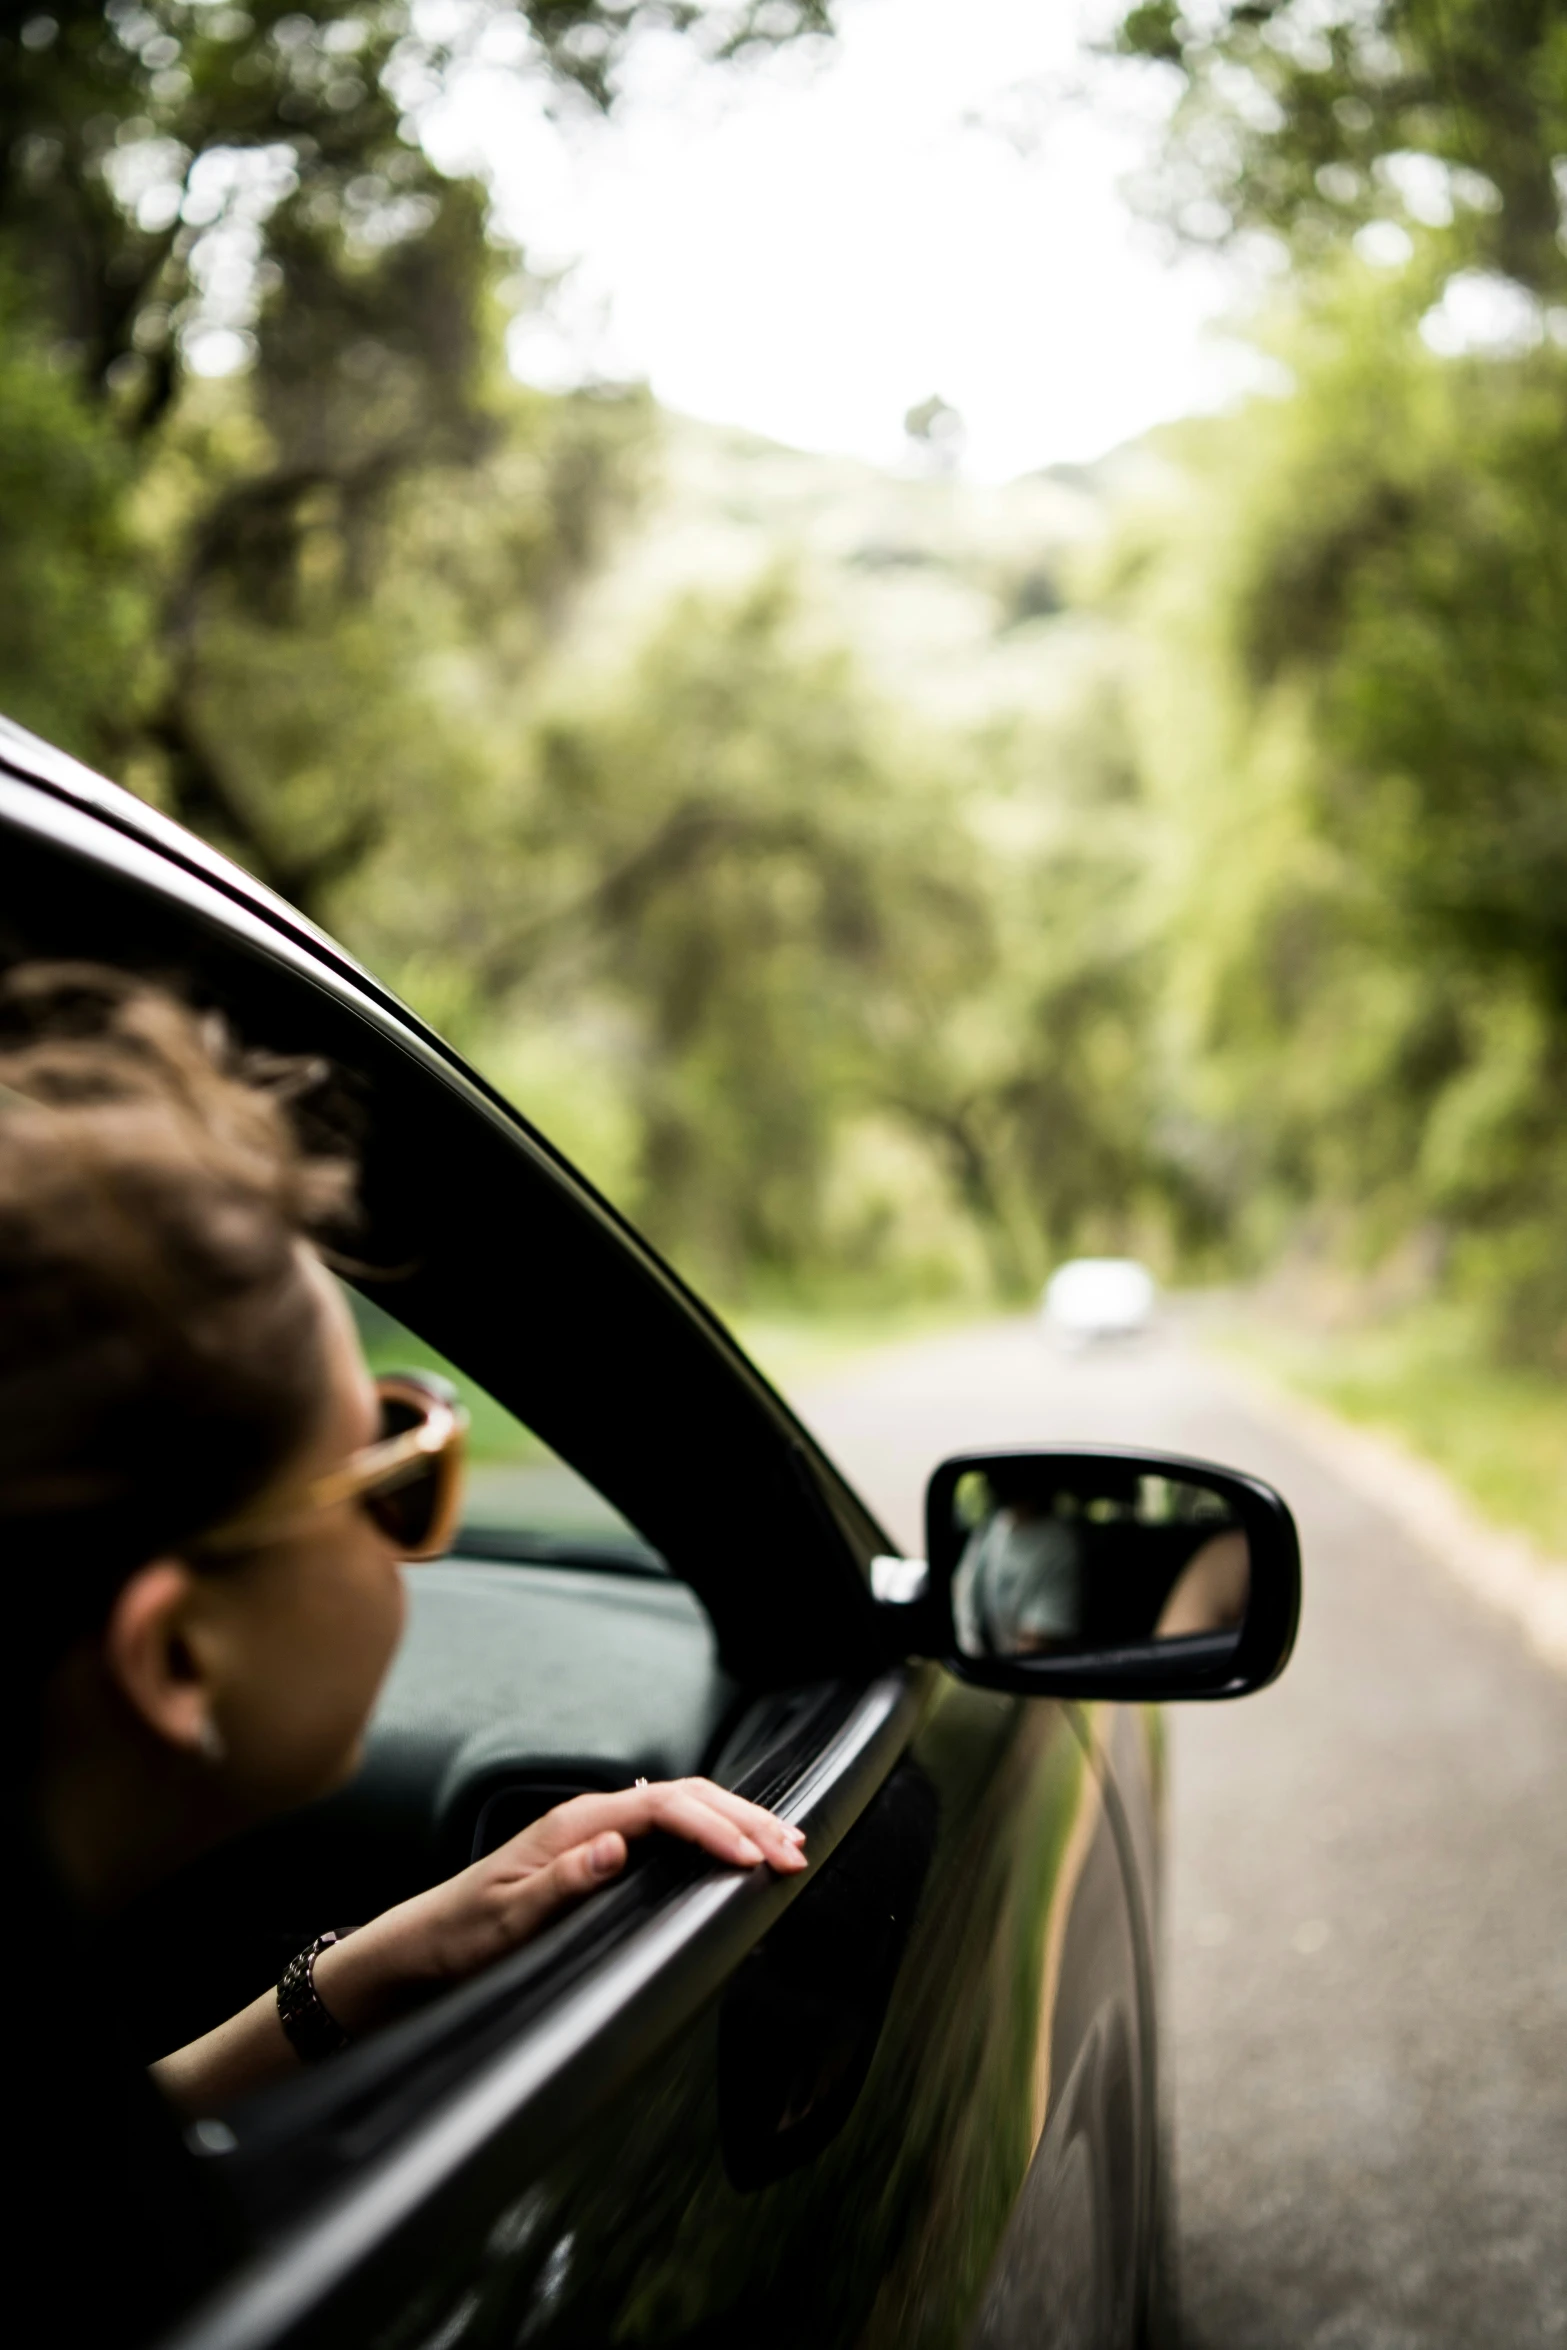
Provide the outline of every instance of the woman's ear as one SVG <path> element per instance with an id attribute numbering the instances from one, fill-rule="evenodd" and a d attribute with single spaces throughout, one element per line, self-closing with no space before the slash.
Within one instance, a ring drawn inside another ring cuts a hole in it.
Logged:
<path id="1" fill-rule="evenodd" d="M 109 1675 L 135 1714 L 167 1745 L 206 1759 L 220 1759 L 223 1743 L 214 1712 L 215 1691 L 202 1654 L 207 1646 L 198 1629 L 201 1610 L 197 1576 L 178 1560 L 158 1560 L 139 1569 L 118 1592 L 105 1628 L 102 1651 Z"/>

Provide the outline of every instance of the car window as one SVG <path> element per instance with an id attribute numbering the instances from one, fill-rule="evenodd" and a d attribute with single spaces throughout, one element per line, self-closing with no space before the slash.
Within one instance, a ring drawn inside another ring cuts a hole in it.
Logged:
<path id="1" fill-rule="evenodd" d="M 454 1551 L 459 1555 L 526 1563 L 575 1564 L 662 1575 L 669 1571 L 663 1558 L 590 1482 L 475 1381 L 387 1311 L 346 1283 L 342 1283 L 372 1372 L 419 1367 L 438 1371 L 455 1385 L 470 1416 L 464 1519 Z"/>

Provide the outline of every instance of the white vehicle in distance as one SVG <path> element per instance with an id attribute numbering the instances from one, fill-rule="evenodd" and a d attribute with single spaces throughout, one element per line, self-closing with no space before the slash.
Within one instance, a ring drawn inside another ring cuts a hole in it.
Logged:
<path id="1" fill-rule="evenodd" d="M 1139 1261 L 1122 1258 L 1079 1258 L 1061 1264 L 1051 1276 L 1043 1292 L 1042 1315 L 1047 1335 L 1065 1350 L 1076 1350 L 1101 1340 L 1130 1338 L 1146 1334 L 1153 1327 L 1158 1291 L 1153 1276 Z"/>

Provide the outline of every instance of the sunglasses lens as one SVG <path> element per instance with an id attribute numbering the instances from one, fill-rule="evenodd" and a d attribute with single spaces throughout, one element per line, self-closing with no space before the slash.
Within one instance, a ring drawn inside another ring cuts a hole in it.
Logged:
<path id="1" fill-rule="evenodd" d="M 383 1486 L 371 1488 L 360 1496 L 362 1507 L 392 1544 L 410 1556 L 427 1555 L 450 1508 L 458 1455 L 449 1451 L 404 1467 Z M 424 1399 L 383 1391 L 381 1398 L 382 1440 L 392 1439 L 423 1423 L 426 1411 Z"/>
<path id="2" fill-rule="evenodd" d="M 422 1463 L 392 1487 L 369 1491 L 362 1496 L 363 1506 L 378 1528 L 397 1546 L 411 1553 L 423 1548 L 429 1540 L 443 1498 L 445 1469 L 439 1459 Z"/>
<path id="3" fill-rule="evenodd" d="M 422 1401 L 412 1396 L 383 1389 L 380 1395 L 380 1441 L 387 1441 L 405 1433 L 422 1423 L 425 1416 L 425 1407 Z"/>

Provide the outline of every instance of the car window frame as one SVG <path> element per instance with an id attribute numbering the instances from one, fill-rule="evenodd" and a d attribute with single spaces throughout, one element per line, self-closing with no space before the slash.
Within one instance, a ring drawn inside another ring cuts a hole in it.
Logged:
<path id="1" fill-rule="evenodd" d="M 8 739 L 0 742 L 0 825 L 30 836 L 112 887 L 159 906 L 165 921 L 190 935 L 192 966 L 207 979 L 211 952 L 260 981 L 260 992 L 311 997 L 416 1089 L 454 1114 L 477 1145 L 481 1137 L 512 1153 L 537 1187 L 578 1217 L 601 1267 L 667 1326 L 730 1404 L 768 1470 L 767 1523 L 742 1543 L 695 1505 L 689 1515 L 695 1540 L 677 1557 L 578 1450 L 543 1425 L 538 1434 L 610 1499 L 697 1592 L 713 1619 L 724 1664 L 741 1680 L 762 1685 L 872 1667 L 886 1658 L 886 1625 L 870 1594 L 870 1560 L 896 1548 L 866 1506 L 716 1316 L 628 1222 L 528 1122 L 413 1013 L 306 928 L 283 925 L 257 893 L 227 884 L 207 866 L 174 862 L 165 847 L 20 767 Z M 771 1546 L 797 1579 L 774 1627 L 743 1621 L 742 1582 L 757 1575 L 757 1550 Z M 536 1427 L 536 1415 L 486 1366 L 462 1366 L 525 1424 Z M 398 1317 L 418 1331 L 420 1299 Z M 463 1354 L 432 1330 L 431 1340 L 458 1362 Z"/>

